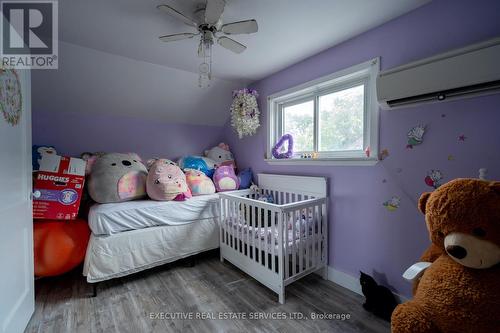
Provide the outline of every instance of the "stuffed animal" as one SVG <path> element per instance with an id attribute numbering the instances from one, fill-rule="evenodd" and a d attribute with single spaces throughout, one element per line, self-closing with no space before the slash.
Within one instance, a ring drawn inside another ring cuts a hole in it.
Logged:
<path id="1" fill-rule="evenodd" d="M 473 179 L 456 179 L 440 187 L 432 193 L 424 193 L 419 200 L 419 209 L 424 213 L 432 244 L 421 259 L 433 262 L 421 275 L 412 300 L 398 306 L 392 314 L 392 332 L 498 332 L 500 325 L 500 183 Z"/>
<path id="2" fill-rule="evenodd" d="M 88 186 L 89 194 L 93 200 L 99 203 L 110 203 L 128 201 L 143 198 L 146 194 L 146 182 L 147 170 L 138 155 L 133 153 L 124 154 L 120 153 L 110 153 L 102 156 L 94 155 L 90 156 L 87 161 L 87 169 L 89 173 L 89 179 Z"/>
<path id="3" fill-rule="evenodd" d="M 238 179 L 240 184 L 239 189 L 249 189 L 252 184 L 253 174 L 251 168 L 248 168 L 244 169 L 238 173 Z"/>
<path id="4" fill-rule="evenodd" d="M 147 179 L 147 184 L 146 186 L 148 195 L 152 199 L 160 201 L 169 201 L 173 200 L 178 201 L 183 201 L 192 196 L 187 185 L 186 177 L 182 170 L 173 162 L 167 159 L 153 159 L 148 161 L 148 165 L 149 173 Z"/>
<path id="5" fill-rule="evenodd" d="M 208 194 L 212 194 L 215 193 L 215 187 L 213 181 L 209 178 L 202 172 L 197 170 L 191 169 L 186 169 L 185 172 L 187 184 L 193 196 Z"/>
<path id="6" fill-rule="evenodd" d="M 189 169 L 193 169 L 201 171 L 211 178 L 215 172 L 216 162 L 211 159 L 206 157 L 196 156 L 185 156 L 178 160 L 178 164 L 180 168 L 184 170 Z"/>
<path id="7" fill-rule="evenodd" d="M 57 153 L 55 147 L 51 146 L 47 146 L 33 145 L 32 148 L 32 161 L 33 171 L 35 171 L 39 170 L 42 159 L 47 155 L 57 155 Z"/>
<path id="8" fill-rule="evenodd" d="M 236 169 L 236 165 L 232 154 L 229 149 L 229 145 L 223 143 L 219 143 L 219 145 L 212 148 L 208 150 L 205 150 L 204 155 L 209 158 L 215 162 L 217 166 L 233 166 L 234 169 Z"/>
<path id="9" fill-rule="evenodd" d="M 213 179 L 217 192 L 221 192 L 225 191 L 236 190 L 239 188 L 239 182 L 238 178 L 235 174 L 233 166 L 219 166 L 215 171 Z"/>

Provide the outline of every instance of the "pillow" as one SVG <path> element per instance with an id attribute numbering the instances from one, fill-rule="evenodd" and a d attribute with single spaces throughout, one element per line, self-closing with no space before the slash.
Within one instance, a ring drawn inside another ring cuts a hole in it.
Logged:
<path id="1" fill-rule="evenodd" d="M 57 155 L 57 153 L 55 147 L 51 146 L 47 146 L 33 145 L 32 148 L 32 161 L 33 171 L 39 170 L 40 164 L 45 155 Z"/>
<path id="2" fill-rule="evenodd" d="M 193 169 L 201 171 L 211 178 L 214 172 L 216 163 L 209 158 L 205 157 L 188 155 L 181 158 L 178 162 L 179 167 L 184 170 L 189 169 Z"/>
<path id="3" fill-rule="evenodd" d="M 239 188 L 239 182 L 238 178 L 235 174 L 233 166 L 219 166 L 215 171 L 213 179 L 217 192 L 236 190 Z"/>
<path id="4" fill-rule="evenodd" d="M 214 184 L 210 178 L 206 176 L 203 172 L 197 170 L 191 169 L 186 169 L 185 172 L 187 184 L 193 196 L 208 194 L 212 194 L 215 193 L 215 188 Z"/>
<path id="5" fill-rule="evenodd" d="M 233 155 L 229 149 L 229 145 L 223 143 L 219 143 L 219 145 L 212 148 L 208 150 L 205 150 L 204 155 L 215 162 L 217 166 L 227 165 L 228 166 L 232 166 L 236 169 L 235 161 Z"/>
<path id="6" fill-rule="evenodd" d="M 183 201 L 192 196 L 186 182 L 186 177 L 180 168 L 173 162 L 167 159 L 152 159 L 148 161 L 149 173 L 147 179 L 146 186 L 149 197 L 154 200 L 163 201 L 169 201 L 174 200 L 179 201 Z"/>
<path id="7" fill-rule="evenodd" d="M 239 189 L 249 189 L 252 184 L 253 174 L 251 168 L 248 168 L 244 169 L 238 173 L 238 177 L 240 184 Z"/>
<path id="8" fill-rule="evenodd" d="M 120 153 L 109 153 L 102 156 L 94 155 L 87 159 L 87 169 L 89 173 L 88 191 L 92 199 L 99 203 L 113 203 L 133 200 L 145 197 L 146 193 L 146 184 L 147 170 L 140 158 L 137 154 L 131 153 L 124 154 Z"/>

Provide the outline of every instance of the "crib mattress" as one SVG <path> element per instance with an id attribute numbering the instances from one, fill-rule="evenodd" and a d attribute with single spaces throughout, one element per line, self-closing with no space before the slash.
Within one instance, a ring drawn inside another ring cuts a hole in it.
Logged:
<path id="1" fill-rule="evenodd" d="M 230 229 L 226 230 L 229 234 L 233 234 L 238 238 L 252 245 L 259 246 L 266 249 L 267 252 L 271 252 L 273 245 L 277 253 L 279 244 L 279 231 L 277 227 L 273 228 L 255 227 L 249 226 L 246 222 L 241 220 L 235 221 L 233 219 L 229 219 L 227 224 Z M 289 253 L 290 252 L 299 250 L 299 243 L 313 237 L 318 231 L 318 224 L 316 220 L 310 216 L 307 218 L 303 215 L 300 220 L 290 221 L 289 220 L 286 226 L 288 236 L 283 235 L 283 246 L 288 248 Z M 295 224 L 293 228 L 291 224 Z M 286 244 L 285 240 L 289 240 Z"/>
<path id="2" fill-rule="evenodd" d="M 213 219 L 218 217 L 218 194 L 197 196 L 184 201 L 164 201 L 142 200 L 118 203 L 102 204 L 96 204 L 91 207 L 88 218 L 89 226 L 94 235 L 111 235 L 126 231 L 135 230 L 158 226 L 171 226 L 187 224 L 208 219 Z"/>
<path id="3" fill-rule="evenodd" d="M 125 232 L 107 236 L 99 236 L 91 234 L 86 254 L 83 270 L 83 274 L 90 283 L 116 278 L 140 271 L 219 247 L 219 230 L 217 220 L 209 218 L 195 223 L 154 227 Z"/>

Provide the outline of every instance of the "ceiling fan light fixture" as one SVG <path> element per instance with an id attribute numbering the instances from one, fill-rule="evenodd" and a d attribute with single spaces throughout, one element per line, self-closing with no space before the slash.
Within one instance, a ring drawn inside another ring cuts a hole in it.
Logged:
<path id="1" fill-rule="evenodd" d="M 201 39 L 198 51 L 198 55 L 203 58 L 203 62 L 199 65 L 198 69 L 199 77 L 198 84 L 200 88 L 209 88 L 212 75 L 211 71 L 212 67 L 212 55 L 213 35 L 211 31 L 205 31 Z"/>
<path id="2" fill-rule="evenodd" d="M 237 54 L 243 53 L 246 49 L 246 46 L 233 39 L 226 36 L 221 36 L 221 34 L 229 35 L 250 34 L 258 31 L 257 21 L 253 19 L 223 24 L 222 18 L 226 3 L 226 0 L 206 0 L 206 5 L 200 4 L 194 12 L 194 19 L 186 15 L 172 7 L 167 5 L 161 5 L 156 7 L 171 16 L 197 29 L 197 33 L 188 32 L 161 36 L 160 40 L 164 42 L 170 42 L 192 38 L 201 34 L 198 46 L 198 57 L 203 58 L 202 63 L 198 66 L 199 82 L 199 87 L 205 88 L 210 86 L 210 82 L 212 75 L 212 48 L 215 42 L 224 48 Z"/>

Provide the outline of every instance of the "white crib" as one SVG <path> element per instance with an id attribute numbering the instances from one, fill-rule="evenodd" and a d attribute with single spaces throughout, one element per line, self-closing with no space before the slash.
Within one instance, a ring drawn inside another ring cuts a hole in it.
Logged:
<path id="1" fill-rule="evenodd" d="M 278 294 L 280 303 L 284 304 L 285 286 L 310 273 L 321 270 L 322 277 L 326 279 L 328 246 L 327 195 L 326 179 L 321 177 L 312 177 L 258 174 L 259 193 L 253 190 L 243 190 L 220 194 L 221 215 L 220 222 L 220 251 L 221 261 L 227 260 Z M 261 194 L 272 195 L 274 204 L 256 200 Z"/>

